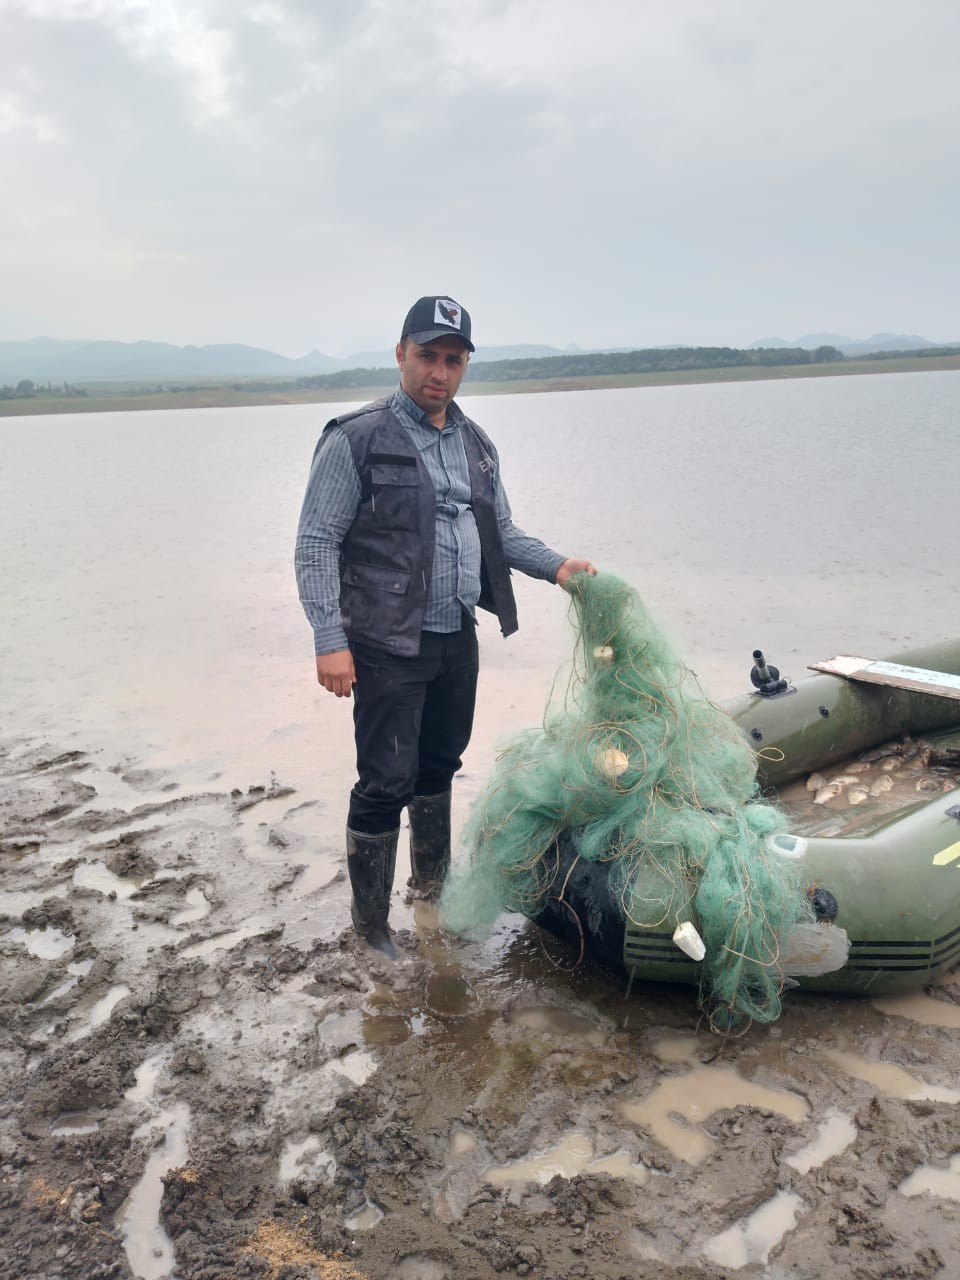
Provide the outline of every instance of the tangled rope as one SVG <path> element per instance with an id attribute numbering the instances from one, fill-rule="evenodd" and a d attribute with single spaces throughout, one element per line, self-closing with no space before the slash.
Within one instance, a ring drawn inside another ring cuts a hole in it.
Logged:
<path id="1" fill-rule="evenodd" d="M 783 825 L 777 809 L 758 800 L 755 756 L 730 718 L 704 696 L 695 675 L 686 668 L 645 610 L 635 591 L 611 573 L 574 579 L 571 612 L 578 633 L 572 672 L 559 709 L 547 709 L 541 728 L 520 732 L 503 746 L 485 794 L 475 803 L 464 835 L 472 856 L 449 879 L 440 907 L 447 927 L 472 936 L 488 931 L 503 910 L 536 917 L 549 895 L 557 863 L 548 853 L 562 830 L 571 832 L 581 858 L 609 865 L 609 884 L 625 921 L 641 928 L 673 928 L 684 919 L 694 919 L 707 947 L 700 998 L 714 1026 L 725 1029 L 748 1018 L 767 1022 L 779 1016 L 782 985 L 778 941 L 793 925 L 813 919 L 805 891 L 789 865 L 766 847 L 766 836 Z"/>

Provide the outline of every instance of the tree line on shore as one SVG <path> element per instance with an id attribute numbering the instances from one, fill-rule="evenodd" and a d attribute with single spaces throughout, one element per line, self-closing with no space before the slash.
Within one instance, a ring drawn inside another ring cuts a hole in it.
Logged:
<path id="1" fill-rule="evenodd" d="M 823 346 L 813 350 L 798 348 L 740 349 L 723 347 L 661 348 L 589 353 L 573 353 L 554 356 L 475 362 L 470 365 L 469 380 L 474 383 L 669 372 L 754 366 L 790 366 L 833 362 L 844 360 L 843 353 L 833 346 Z M 392 385 L 396 379 L 396 370 L 382 368 L 347 370 L 298 378 L 296 385 L 304 387 L 344 388 L 366 386 Z"/>
<path id="2" fill-rule="evenodd" d="M 49 382 L 45 385 L 37 384 L 31 379 L 22 379 L 15 385 L 7 384 L 0 386 L 0 400 L 23 399 L 28 399 L 40 396 L 44 397 L 71 396 L 85 397 L 89 394 L 86 390 L 72 386 L 66 382 L 55 386 Z"/>
<path id="3" fill-rule="evenodd" d="M 470 365 L 469 380 L 472 384 L 528 381 L 745 368 L 784 368 L 838 363 L 960 355 L 960 346 L 942 346 L 872 353 L 848 357 L 836 346 L 823 345 L 814 349 L 778 347 L 741 349 L 726 347 L 649 348 L 625 351 L 578 353 L 475 362 Z M 274 392 L 281 389 L 343 389 L 394 386 L 397 374 L 394 367 L 376 367 L 301 376 L 296 379 L 238 380 L 230 384 L 238 392 Z M 38 384 L 24 378 L 15 385 L 0 386 L 0 400 L 86 396 L 89 392 L 72 384 Z M 210 385 L 188 387 L 168 384 L 124 388 L 127 395 L 181 391 L 210 390 Z"/>
<path id="4" fill-rule="evenodd" d="M 608 352 L 571 354 L 470 363 L 469 382 L 505 382 L 583 377 L 756 367 L 788 367 L 842 363 L 849 359 L 873 361 L 908 358 L 959 355 L 960 347 L 948 346 L 871 353 L 850 358 L 832 344 L 814 348 L 757 348 L 743 349 L 724 347 L 660 348 Z M 366 368 L 300 377 L 294 385 L 305 388 L 341 388 L 391 386 L 396 382 L 396 371 L 391 368 Z"/>

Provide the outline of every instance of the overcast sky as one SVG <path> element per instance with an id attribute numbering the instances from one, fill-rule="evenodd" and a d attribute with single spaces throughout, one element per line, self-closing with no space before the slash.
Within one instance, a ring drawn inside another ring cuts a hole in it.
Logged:
<path id="1" fill-rule="evenodd" d="M 529 342 L 588 345 L 741 344 L 827 329 L 862 338 L 875 331 L 914 332 L 934 340 L 960 340 L 960 4 L 955 0 L 674 0 L 29 0 L 0 0 L 0 339 L 38 336 L 250 343 L 295 356 L 314 348 L 336 355 L 392 345 L 407 306 L 421 293 L 447 292 L 471 310 L 477 345 Z"/>

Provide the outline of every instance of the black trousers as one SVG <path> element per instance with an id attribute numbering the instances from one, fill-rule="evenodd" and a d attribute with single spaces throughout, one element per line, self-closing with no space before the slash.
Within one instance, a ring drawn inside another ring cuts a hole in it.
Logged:
<path id="1" fill-rule="evenodd" d="M 416 796 L 437 795 L 449 789 L 471 735 L 475 707 L 478 661 L 476 626 L 466 619 L 460 632 L 446 634 L 423 631 L 418 657 L 394 656 L 364 645 L 352 645 L 356 674 L 353 696 L 358 780 L 350 795 L 348 826 L 354 831 L 376 835 L 399 827 L 401 811 Z"/>

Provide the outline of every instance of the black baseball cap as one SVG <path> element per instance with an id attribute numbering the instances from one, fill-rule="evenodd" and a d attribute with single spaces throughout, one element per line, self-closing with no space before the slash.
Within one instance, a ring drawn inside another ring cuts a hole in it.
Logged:
<path id="1" fill-rule="evenodd" d="M 418 299 L 406 315 L 401 334 L 401 341 L 409 338 L 422 345 L 445 336 L 458 337 L 472 353 L 476 350 L 471 340 L 471 321 L 468 312 L 456 302 L 447 296 L 429 296 Z"/>

